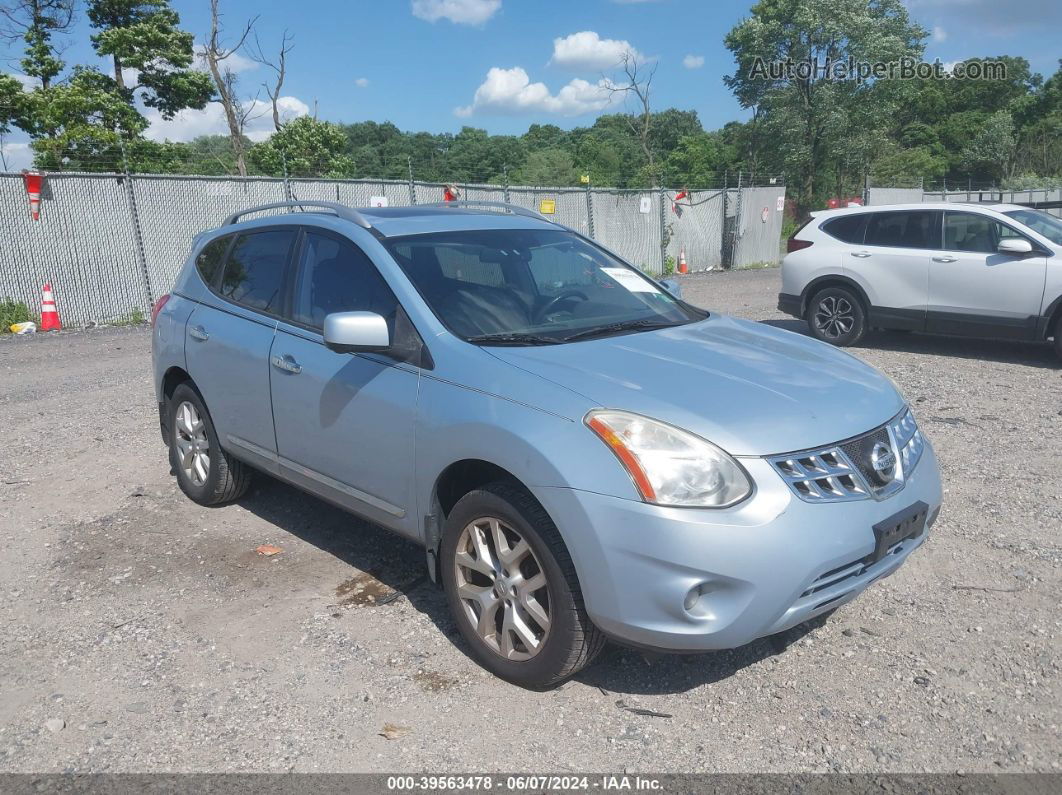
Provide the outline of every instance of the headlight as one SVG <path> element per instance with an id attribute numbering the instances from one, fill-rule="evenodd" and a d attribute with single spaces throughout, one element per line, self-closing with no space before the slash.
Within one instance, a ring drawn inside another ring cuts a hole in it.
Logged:
<path id="1" fill-rule="evenodd" d="M 632 413 L 609 410 L 595 410 L 586 415 L 585 422 L 613 451 L 627 470 L 644 500 L 651 503 L 672 506 L 729 507 L 751 494 L 752 486 L 745 472 L 732 457 L 711 443 L 681 429 Z"/>

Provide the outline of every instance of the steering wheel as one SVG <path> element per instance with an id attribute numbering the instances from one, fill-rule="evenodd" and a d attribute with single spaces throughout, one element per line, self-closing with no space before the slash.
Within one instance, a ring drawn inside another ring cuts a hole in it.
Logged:
<path id="1" fill-rule="evenodd" d="M 561 292 L 550 300 L 538 310 L 534 314 L 534 320 L 537 321 L 545 317 L 558 305 L 566 301 L 574 299 L 579 299 L 585 301 L 589 300 L 588 296 L 582 291 L 573 289 L 569 289 Z"/>

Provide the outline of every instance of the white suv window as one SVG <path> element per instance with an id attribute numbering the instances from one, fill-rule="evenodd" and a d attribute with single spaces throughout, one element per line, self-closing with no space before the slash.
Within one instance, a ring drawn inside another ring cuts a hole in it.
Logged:
<path id="1" fill-rule="evenodd" d="M 890 212 L 873 213 L 867 228 L 865 243 L 867 245 L 921 249 L 938 248 L 940 243 L 939 226 L 936 213 L 932 211 L 893 211 Z"/>
<path id="2" fill-rule="evenodd" d="M 944 246 L 945 250 L 987 253 L 995 253 L 1001 240 L 1009 238 L 1021 238 L 1020 234 L 1008 226 L 982 214 L 974 213 L 952 212 L 945 213 L 944 226 Z"/>

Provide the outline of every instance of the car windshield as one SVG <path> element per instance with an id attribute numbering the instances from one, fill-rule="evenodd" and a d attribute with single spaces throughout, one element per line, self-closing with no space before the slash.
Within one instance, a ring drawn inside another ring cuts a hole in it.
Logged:
<path id="1" fill-rule="evenodd" d="M 650 279 L 572 232 L 557 230 L 520 230 L 502 229 L 425 234 L 385 240 L 385 246 L 447 329 L 471 343 L 492 345 L 545 345 L 691 323 L 708 315 L 676 299 Z"/>
<path id="2" fill-rule="evenodd" d="M 1004 214 L 1028 227 L 1058 245 L 1062 245 L 1062 221 L 1045 212 L 1031 209 L 1016 210 L 1006 211 Z"/>

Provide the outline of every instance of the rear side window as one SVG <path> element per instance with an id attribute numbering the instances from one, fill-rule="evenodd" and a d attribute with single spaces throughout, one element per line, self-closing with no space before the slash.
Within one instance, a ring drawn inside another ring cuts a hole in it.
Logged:
<path id="1" fill-rule="evenodd" d="M 897 211 L 871 214 L 871 218 L 868 224 L 865 243 L 869 245 L 912 248 L 940 248 L 940 233 L 937 213 L 930 211 Z"/>
<path id="2" fill-rule="evenodd" d="M 234 245 L 225 267 L 220 290 L 221 295 L 229 300 L 255 310 L 275 314 L 280 313 L 286 265 L 296 232 L 286 229 L 255 232 L 241 235 Z"/>
<path id="3" fill-rule="evenodd" d="M 224 262 L 224 258 L 231 241 L 231 236 L 225 236 L 208 243 L 200 252 L 196 258 L 196 265 L 201 277 L 206 284 L 212 287 L 216 286 Z"/>
<path id="4" fill-rule="evenodd" d="M 844 215 L 830 220 L 823 224 L 822 229 L 832 236 L 846 243 L 863 244 L 869 214 L 861 213 L 859 214 Z"/>

